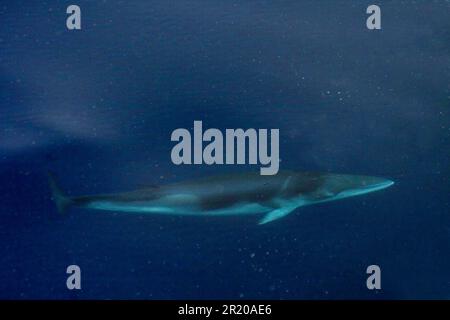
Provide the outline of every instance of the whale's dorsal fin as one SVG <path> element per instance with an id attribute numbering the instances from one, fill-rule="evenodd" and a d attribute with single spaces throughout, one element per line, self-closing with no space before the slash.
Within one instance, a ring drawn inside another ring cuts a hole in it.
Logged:
<path id="1" fill-rule="evenodd" d="M 281 218 L 287 215 L 293 211 L 297 207 L 290 206 L 288 207 L 281 207 L 273 210 L 269 212 L 260 220 L 258 224 L 260 225 L 268 223 Z"/>

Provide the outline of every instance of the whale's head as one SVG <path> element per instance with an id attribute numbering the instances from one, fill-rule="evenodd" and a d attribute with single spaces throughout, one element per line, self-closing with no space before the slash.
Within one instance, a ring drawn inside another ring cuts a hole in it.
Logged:
<path id="1" fill-rule="evenodd" d="M 370 176 L 351 175 L 337 174 L 328 174 L 323 181 L 323 190 L 327 196 L 333 200 L 351 197 L 365 194 L 381 190 L 391 186 L 395 183 L 391 180 L 383 178 Z"/>

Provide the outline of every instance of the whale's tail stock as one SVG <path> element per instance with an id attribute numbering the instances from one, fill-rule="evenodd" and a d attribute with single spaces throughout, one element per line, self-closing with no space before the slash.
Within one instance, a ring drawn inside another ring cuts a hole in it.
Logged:
<path id="1" fill-rule="evenodd" d="M 48 176 L 49 184 L 52 194 L 52 199 L 55 203 L 58 210 L 61 214 L 65 213 L 66 211 L 73 203 L 72 199 L 65 194 L 59 186 L 56 181 L 55 175 L 53 173 L 49 172 L 48 172 Z"/>

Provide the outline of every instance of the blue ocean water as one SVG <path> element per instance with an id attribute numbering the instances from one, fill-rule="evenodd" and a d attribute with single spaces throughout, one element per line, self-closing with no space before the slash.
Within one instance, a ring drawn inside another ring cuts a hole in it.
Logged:
<path id="1" fill-rule="evenodd" d="M 448 1 L 377 1 L 382 11 L 382 30 L 366 29 L 368 1 L 90 1 L 76 0 L 82 11 L 82 30 L 68 31 L 66 25 L 68 1 L 0 1 L 0 299 L 329 299 L 363 299 L 450 298 L 450 181 L 450 5 Z M 171 217 L 92 211 L 74 208 L 60 216 L 51 200 L 46 171 L 55 171 L 64 190 L 73 195 L 120 192 L 146 185 L 156 185 L 227 172 L 259 170 L 256 166 L 176 166 L 170 160 L 170 133 L 177 128 L 192 128 L 194 120 L 202 120 L 206 128 L 280 128 L 281 169 L 336 172 L 387 177 L 397 182 L 389 189 L 364 196 L 302 208 L 282 219 L 259 227 L 256 217 Z M 373 264 L 381 266 L 383 289 L 372 291 L 366 288 L 366 267 Z M 73 263 L 82 269 L 82 290 L 66 289 L 66 268 Z"/>

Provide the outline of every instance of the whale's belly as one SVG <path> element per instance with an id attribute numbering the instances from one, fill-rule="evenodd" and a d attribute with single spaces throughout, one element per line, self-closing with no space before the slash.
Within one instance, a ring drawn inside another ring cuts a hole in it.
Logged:
<path id="1" fill-rule="evenodd" d="M 201 214 L 206 215 L 237 215 L 258 214 L 265 213 L 274 209 L 257 203 L 241 203 L 243 204 L 238 204 L 228 207 L 219 209 L 203 211 Z"/>
<path id="2" fill-rule="evenodd" d="M 91 209 L 135 213 L 152 213 L 157 214 L 180 215 L 220 216 L 221 215 L 240 215 L 266 213 L 274 209 L 257 203 L 241 203 L 230 206 L 212 210 L 204 210 L 196 201 L 179 203 L 171 201 L 128 202 L 104 201 L 94 201 L 85 206 L 86 207 Z"/>

